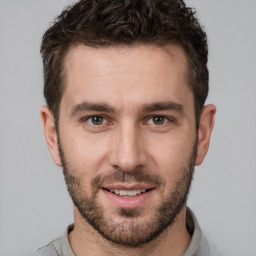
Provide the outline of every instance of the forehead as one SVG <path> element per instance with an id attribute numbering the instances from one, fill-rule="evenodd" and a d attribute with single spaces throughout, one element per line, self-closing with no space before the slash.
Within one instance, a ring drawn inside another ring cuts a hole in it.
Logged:
<path id="1" fill-rule="evenodd" d="M 112 68 L 117 72 L 137 71 L 142 72 L 153 67 L 156 75 L 160 72 L 168 72 L 175 67 L 180 69 L 186 73 L 187 69 L 187 61 L 185 52 L 180 46 L 174 45 L 169 45 L 164 47 L 160 47 L 148 45 L 122 46 L 106 47 L 101 48 L 82 45 L 76 45 L 78 46 L 71 47 L 65 57 L 64 62 L 64 70 L 69 79 L 71 74 L 74 75 L 81 71 L 85 74 L 90 75 L 108 75 L 111 71 Z"/>
<path id="2" fill-rule="evenodd" d="M 79 45 L 70 49 L 66 56 L 64 64 L 65 80 L 65 87 L 63 97 L 76 104 L 83 101 L 110 101 L 120 105 L 120 102 L 135 105 L 141 102 L 148 104 L 153 101 L 172 100 L 178 100 L 190 92 L 187 76 L 187 63 L 186 56 L 182 48 L 178 46 L 171 45 L 167 47 L 161 47 L 145 45 L 130 46 L 121 46 L 101 48 L 95 48 Z"/>

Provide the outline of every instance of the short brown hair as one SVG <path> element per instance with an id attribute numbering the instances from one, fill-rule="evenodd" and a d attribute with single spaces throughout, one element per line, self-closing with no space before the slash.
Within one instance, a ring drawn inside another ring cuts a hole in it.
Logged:
<path id="1" fill-rule="evenodd" d="M 82 0 L 71 6 L 67 7 L 56 19 L 52 26 L 46 31 L 43 37 L 41 48 L 44 68 L 44 95 L 48 106 L 58 121 L 60 103 L 64 87 L 63 74 L 63 65 L 64 59 L 71 46 L 82 44 L 93 47 L 105 47 L 119 45 L 124 45 L 147 44 L 159 46 L 165 46 L 169 44 L 178 44 L 185 50 L 188 62 L 189 79 L 189 83 L 194 94 L 196 119 L 198 125 L 201 112 L 208 94 L 208 87 L 209 77 L 207 65 L 208 57 L 208 50 L 206 34 L 195 15 L 195 11 L 185 5 L 184 1 L 180 0 Z"/>

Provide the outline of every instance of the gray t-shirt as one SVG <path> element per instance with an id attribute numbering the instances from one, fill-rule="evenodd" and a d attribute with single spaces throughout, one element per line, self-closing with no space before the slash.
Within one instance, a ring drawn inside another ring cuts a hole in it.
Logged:
<path id="1" fill-rule="evenodd" d="M 221 256 L 221 255 L 216 248 L 209 244 L 206 238 L 202 232 L 200 227 L 193 212 L 187 207 L 187 213 L 186 224 L 188 231 L 192 234 L 192 238 L 190 243 L 188 247 L 183 256 Z M 72 230 L 74 226 L 70 225 L 66 230 L 63 236 L 53 241 L 47 245 L 39 249 L 31 255 L 33 256 L 75 256 L 70 246 L 68 238 L 68 233 Z"/>

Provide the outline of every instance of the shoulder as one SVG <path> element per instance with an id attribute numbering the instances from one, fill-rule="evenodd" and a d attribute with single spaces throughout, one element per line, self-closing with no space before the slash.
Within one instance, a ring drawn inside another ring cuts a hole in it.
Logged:
<path id="1" fill-rule="evenodd" d="M 34 252 L 31 256 L 59 256 L 54 246 L 51 243 L 45 246 L 40 248 Z"/>
<path id="2" fill-rule="evenodd" d="M 210 243 L 207 238 L 206 238 L 204 234 L 202 234 L 202 238 L 201 239 L 200 244 L 195 255 L 193 256 L 223 256 L 215 245 L 214 243 Z"/>
<path id="3" fill-rule="evenodd" d="M 222 255 L 214 244 L 209 242 L 202 231 L 194 214 L 191 210 L 191 209 L 187 208 L 187 216 L 186 223 L 188 231 L 190 232 L 192 236 L 191 241 L 187 249 L 183 255 L 184 256 L 192 256 L 190 255 L 197 256 L 220 256 Z"/>
<path id="4" fill-rule="evenodd" d="M 70 256 L 74 256 L 74 255 L 69 244 L 68 238 L 68 234 L 73 228 L 74 226 L 72 225 L 74 224 L 70 225 L 66 228 L 64 235 L 54 240 L 47 245 L 40 248 L 35 251 L 31 256 L 64 256 L 62 255 Z"/>
<path id="5" fill-rule="evenodd" d="M 215 244 L 211 243 L 209 245 L 209 256 L 223 256 L 223 255 L 219 250 Z"/>

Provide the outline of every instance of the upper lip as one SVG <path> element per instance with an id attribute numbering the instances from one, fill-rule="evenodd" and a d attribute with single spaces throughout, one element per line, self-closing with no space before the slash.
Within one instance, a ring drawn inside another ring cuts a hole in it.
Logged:
<path id="1" fill-rule="evenodd" d="M 101 187 L 108 190 L 116 190 L 114 189 L 123 190 L 135 190 L 145 189 L 149 190 L 147 189 L 152 189 L 155 187 L 149 184 L 131 184 L 115 183 L 117 184 L 105 185 Z"/>

